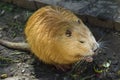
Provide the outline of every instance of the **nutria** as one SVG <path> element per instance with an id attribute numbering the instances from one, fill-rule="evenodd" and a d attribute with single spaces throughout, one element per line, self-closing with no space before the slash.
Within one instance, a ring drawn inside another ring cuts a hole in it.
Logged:
<path id="1" fill-rule="evenodd" d="M 94 51 L 98 48 L 99 44 L 96 41 L 93 35 L 86 25 L 83 23 L 81 19 L 80 19 L 76 16 L 70 11 L 66 9 L 56 6 L 46 6 L 36 11 L 28 20 L 26 25 L 25 32 L 27 43 L 21 43 L 23 44 L 17 43 L 13 43 L 8 41 L 0 40 L 0 44 L 5 45 L 5 46 L 24 50 L 31 50 L 39 59 L 48 64 L 58 64 L 62 65 L 67 64 L 71 64 L 84 59 L 92 59 L 91 57 L 94 53 Z"/>

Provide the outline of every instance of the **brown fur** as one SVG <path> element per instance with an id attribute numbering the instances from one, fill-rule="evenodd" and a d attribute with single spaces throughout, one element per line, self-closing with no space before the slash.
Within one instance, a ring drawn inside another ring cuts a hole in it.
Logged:
<path id="1" fill-rule="evenodd" d="M 51 64 L 71 64 L 82 59 L 85 56 L 93 55 L 94 53 L 92 50 L 92 49 L 97 42 L 95 40 L 93 36 L 89 30 L 78 17 L 77 17 L 70 11 L 63 8 L 59 7 L 46 6 L 36 11 L 29 19 L 26 25 L 25 32 L 27 41 L 30 47 L 32 52 L 41 60 L 46 63 Z M 72 36 L 70 37 L 66 37 L 65 32 L 67 31 L 65 30 L 69 30 L 72 32 Z M 83 40 L 87 42 L 85 43 L 81 43 L 78 41 Z M 79 19 L 80 23 L 78 21 Z"/>

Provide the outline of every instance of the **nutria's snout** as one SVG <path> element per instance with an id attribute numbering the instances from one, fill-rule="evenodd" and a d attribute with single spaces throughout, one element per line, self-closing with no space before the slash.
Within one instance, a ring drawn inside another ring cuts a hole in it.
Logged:
<path id="1" fill-rule="evenodd" d="M 96 56 L 98 54 L 100 45 L 98 45 L 100 44 L 96 42 L 96 44 L 94 46 L 93 52 L 94 52 L 93 56 Z"/>
<path id="2" fill-rule="evenodd" d="M 99 43 L 96 42 L 94 45 L 93 49 L 92 49 L 95 53 L 99 48 Z"/>
<path id="3" fill-rule="evenodd" d="M 99 50 L 99 42 L 98 44 L 97 42 L 93 44 L 93 48 L 92 49 L 94 53 L 94 54 L 89 56 L 85 56 L 84 59 L 85 60 L 88 62 L 92 62 L 93 60 L 93 56 L 97 55 L 97 51 Z"/>

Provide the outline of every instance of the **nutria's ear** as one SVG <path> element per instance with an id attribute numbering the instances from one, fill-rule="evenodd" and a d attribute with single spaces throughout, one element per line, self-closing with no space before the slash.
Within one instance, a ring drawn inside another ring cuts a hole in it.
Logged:
<path id="1" fill-rule="evenodd" d="M 67 29 L 65 33 L 66 36 L 68 37 L 72 36 L 72 31 L 68 29 Z"/>

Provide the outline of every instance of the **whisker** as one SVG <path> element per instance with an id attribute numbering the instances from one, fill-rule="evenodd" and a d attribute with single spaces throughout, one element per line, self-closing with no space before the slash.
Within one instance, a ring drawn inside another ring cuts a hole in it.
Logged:
<path id="1" fill-rule="evenodd" d="M 100 47 L 107 46 L 112 42 L 109 40 L 103 41 L 103 38 L 107 35 L 103 35 L 97 42 L 99 43 Z"/>
<path id="2" fill-rule="evenodd" d="M 108 33 L 104 34 L 98 41 L 99 42 L 103 40 L 104 38 Z"/>
<path id="3" fill-rule="evenodd" d="M 100 49 L 105 48 L 107 49 L 110 43 L 111 42 L 105 41 L 107 42 L 103 41 L 101 42 L 99 42 L 100 47 L 98 48 L 102 48 Z"/>
<path id="4" fill-rule="evenodd" d="M 98 40 L 99 43 L 102 39 L 103 41 L 104 36 L 103 36 Z"/>
<path id="5" fill-rule="evenodd" d="M 107 47 L 103 46 L 105 47 L 101 47 L 104 49 L 108 49 L 109 50 L 111 48 Z"/>
<path id="6" fill-rule="evenodd" d="M 102 44 L 103 43 L 107 44 L 112 42 L 109 40 L 110 41 L 105 40 L 107 41 L 105 41 L 97 42 Z"/>

